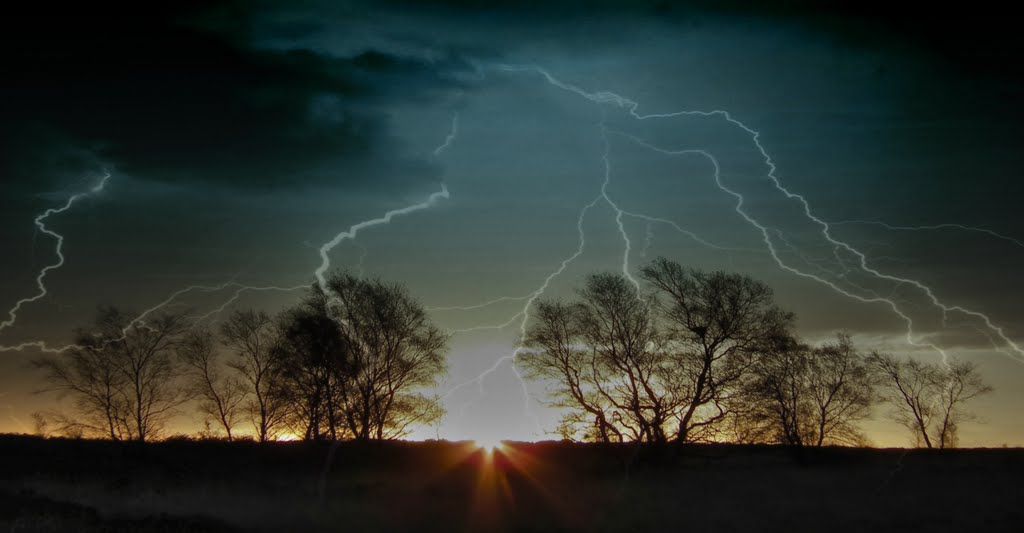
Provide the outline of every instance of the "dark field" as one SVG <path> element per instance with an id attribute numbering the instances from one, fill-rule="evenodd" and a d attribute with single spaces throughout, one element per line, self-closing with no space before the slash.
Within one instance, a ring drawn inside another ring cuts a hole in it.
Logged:
<path id="1" fill-rule="evenodd" d="M 172 441 L 145 445 L 0 436 L 0 529 L 8 531 L 536 531 L 851 531 L 1020 531 L 1024 520 L 1020 488 L 1024 473 L 1024 449 L 999 449 L 950 451 L 841 449 L 799 450 L 779 447 L 708 445 L 662 448 L 555 443 L 511 444 L 492 454 L 461 443 L 340 443 L 326 477 L 322 476 L 331 444 L 283 443 L 272 444 Z"/>

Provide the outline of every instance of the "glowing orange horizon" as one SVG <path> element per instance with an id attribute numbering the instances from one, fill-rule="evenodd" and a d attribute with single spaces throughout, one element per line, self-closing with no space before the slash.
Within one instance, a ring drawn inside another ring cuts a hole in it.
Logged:
<path id="1" fill-rule="evenodd" d="M 473 445 L 489 453 L 505 448 L 505 441 L 498 439 L 487 437 L 475 439 L 472 441 Z"/>

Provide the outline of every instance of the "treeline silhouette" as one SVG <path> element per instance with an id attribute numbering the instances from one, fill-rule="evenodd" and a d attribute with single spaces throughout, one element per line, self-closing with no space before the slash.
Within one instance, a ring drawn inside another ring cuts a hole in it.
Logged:
<path id="1" fill-rule="evenodd" d="M 639 281 L 619 274 L 598 273 L 588 276 L 573 299 L 538 301 L 517 361 L 531 378 L 547 382 L 551 405 L 565 412 L 556 430 L 566 439 L 605 442 L 705 442 L 776 443 L 799 446 L 864 445 L 868 440 L 859 426 L 879 403 L 888 406 L 888 416 L 908 429 L 917 446 L 944 448 L 956 446 L 960 424 L 974 419 L 965 402 L 990 391 L 973 363 L 956 360 L 929 362 L 858 350 L 847 333 L 838 333 L 834 341 L 812 346 L 794 334 L 794 315 L 778 306 L 768 285 L 740 274 L 700 271 L 660 257 L 642 268 Z M 94 324 L 76 331 L 76 346 L 60 354 L 34 360 L 52 391 L 73 399 L 73 412 L 36 414 L 39 432 L 145 441 L 161 436 L 170 420 L 190 401 L 203 418 L 202 436 L 235 439 L 245 427 L 261 442 L 289 436 L 306 440 L 381 440 L 405 437 L 417 426 L 435 423 L 445 414 L 438 396 L 425 394 L 446 371 L 447 336 L 431 322 L 423 306 L 401 285 L 335 271 L 323 287 L 314 283 L 300 303 L 274 316 L 255 310 L 232 311 L 216 331 L 192 323 L 185 314 L 164 314 L 138 321 L 113 306 L 101 309 Z"/>
<path id="2" fill-rule="evenodd" d="M 74 398 L 74 413 L 37 417 L 42 425 L 55 425 L 55 432 L 74 435 L 101 435 L 116 440 L 150 440 L 161 435 L 169 420 L 190 399 L 204 418 L 207 435 L 221 434 L 231 441 L 240 425 L 248 425 L 260 442 L 290 435 L 305 439 L 390 439 L 404 436 L 417 424 L 430 424 L 443 414 L 439 399 L 419 391 L 432 386 L 445 371 L 446 336 L 428 318 L 422 306 L 401 286 L 334 272 L 323 287 L 313 284 L 301 303 L 273 317 L 257 310 L 234 311 L 216 332 L 192 326 L 184 314 L 164 314 L 138 322 L 116 308 L 102 308 L 94 325 L 76 331 L 76 347 L 58 356 L 39 358 L 34 364 L 44 372 L 51 389 Z"/>

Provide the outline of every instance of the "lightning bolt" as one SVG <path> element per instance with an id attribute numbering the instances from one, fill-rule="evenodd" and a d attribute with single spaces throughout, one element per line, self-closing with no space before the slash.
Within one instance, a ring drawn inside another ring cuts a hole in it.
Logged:
<path id="1" fill-rule="evenodd" d="M 674 156 L 687 155 L 699 155 L 711 161 L 714 168 L 714 179 L 718 187 L 736 199 L 735 211 L 743 218 L 762 233 L 763 240 L 776 264 L 781 268 L 797 276 L 816 281 L 849 298 L 865 303 L 878 303 L 886 305 L 905 322 L 907 327 L 906 336 L 907 343 L 913 346 L 931 348 L 940 354 L 945 362 L 949 359 L 945 350 L 932 342 L 914 338 L 915 325 L 912 317 L 893 298 L 877 296 L 864 296 L 850 291 L 823 277 L 803 271 L 788 264 L 782 260 L 769 234 L 769 228 L 759 222 L 744 209 L 744 196 L 723 184 L 721 178 L 721 171 L 718 161 L 709 153 L 703 150 L 693 149 L 672 150 L 654 146 L 637 138 L 632 138 L 635 142 L 662 154 Z M 822 233 L 829 242 L 852 253 L 858 258 L 861 269 L 879 279 L 896 282 L 896 286 L 903 284 L 911 285 L 921 290 L 932 303 L 942 311 L 945 318 L 946 313 L 957 311 L 976 318 L 981 318 L 988 327 L 1012 349 L 1020 355 L 1024 354 L 1016 344 L 1006 336 L 1002 329 L 994 325 L 986 315 L 958 306 L 947 305 L 941 302 L 930 288 L 915 280 L 888 275 L 868 266 L 866 255 L 844 242 L 836 239 L 830 235 L 828 223 L 820 222 L 822 226 Z M 815 216 L 809 215 L 812 220 L 819 221 Z"/>
<path id="2" fill-rule="evenodd" d="M 530 295 L 514 297 L 503 296 L 479 304 L 475 304 L 464 306 L 441 306 L 427 307 L 426 310 L 431 312 L 444 311 L 462 311 L 475 310 L 485 308 L 495 304 L 507 301 L 521 301 L 529 299 Z"/>
<path id="3" fill-rule="evenodd" d="M 86 191 L 70 196 L 62 206 L 48 209 L 35 217 L 34 223 L 38 231 L 51 237 L 56 241 L 54 250 L 58 260 L 45 266 L 40 270 L 35 279 L 37 290 L 35 295 L 18 300 L 8 312 L 8 319 L 0 323 L 0 332 L 13 325 L 17 320 L 18 314 L 22 307 L 46 297 L 48 293 L 45 283 L 45 279 L 48 273 L 58 269 L 64 265 L 65 259 L 63 248 L 64 236 L 51 229 L 46 225 L 46 221 L 50 216 L 63 213 L 71 209 L 74 204 L 83 198 L 100 193 L 104 188 L 111 175 L 108 171 L 104 170 L 104 176 L 93 186 Z"/>
<path id="4" fill-rule="evenodd" d="M 356 267 L 357 277 L 363 277 L 365 272 L 365 262 L 369 252 L 368 248 L 354 241 L 351 242 L 360 249 L 360 253 Z"/>
<path id="5" fill-rule="evenodd" d="M 897 286 L 908 285 L 915 288 L 936 308 L 941 311 L 944 321 L 949 313 L 959 313 L 981 321 L 988 330 L 1003 343 L 1004 347 L 1016 354 L 1015 360 L 1024 360 L 1024 350 L 984 313 L 958 305 L 947 304 L 938 298 L 932 288 L 917 280 L 885 273 L 871 266 L 865 253 L 832 235 L 832 225 L 815 215 L 805 197 L 787 189 L 776 175 L 777 167 L 760 140 L 761 134 L 724 110 L 701 111 L 693 110 L 640 114 L 640 102 L 609 91 L 588 92 L 577 86 L 561 81 L 539 66 L 529 65 L 498 65 L 497 69 L 508 72 L 532 72 L 540 75 L 553 86 L 575 94 L 595 103 L 612 105 L 625 109 L 630 116 L 638 121 L 688 116 L 719 117 L 738 128 L 748 135 L 768 169 L 766 176 L 774 187 L 788 199 L 798 202 L 806 219 L 816 226 L 820 235 L 830 244 L 840 264 L 846 266 L 839 253 L 844 252 L 854 257 L 861 271 L 870 275 L 875 279 L 893 283 Z M 818 282 L 845 296 L 864 303 L 879 303 L 887 306 L 907 324 L 906 338 L 909 345 L 932 348 L 947 361 L 947 353 L 934 343 L 914 338 L 914 320 L 894 299 L 875 296 L 865 296 L 854 293 L 825 278 L 795 268 L 781 259 L 769 233 L 769 229 L 746 210 L 744 196 L 723 183 L 719 161 L 709 152 L 699 149 L 668 149 L 656 146 L 637 137 L 626 134 L 633 142 L 664 155 L 675 156 L 698 155 L 707 159 L 713 166 L 715 182 L 718 188 L 736 200 L 735 211 L 748 223 L 759 231 L 771 257 L 780 268 L 795 275 Z"/>
<path id="6" fill-rule="evenodd" d="M 669 226 L 673 228 L 678 232 L 689 237 L 696 242 L 706 247 L 722 251 L 737 252 L 744 252 L 761 253 L 761 250 L 749 248 L 724 246 L 708 241 L 692 231 L 684 228 L 674 221 L 668 219 L 641 214 L 623 210 L 622 214 L 626 216 L 635 218 L 648 222 L 645 240 L 645 246 L 642 252 L 642 256 L 646 258 L 646 254 L 652 243 L 654 236 L 652 225 L 657 223 Z"/>
<path id="7" fill-rule="evenodd" d="M 449 389 L 441 398 L 446 398 L 472 384 L 478 385 L 478 394 L 483 395 L 484 380 L 499 369 L 503 364 L 508 363 L 521 387 L 524 401 L 524 412 L 534 421 L 538 434 L 543 434 L 538 417 L 530 409 L 530 397 L 527 383 L 515 363 L 517 358 L 525 349 L 526 330 L 530 317 L 530 310 L 534 302 L 546 292 L 552 281 L 560 275 L 584 252 L 586 245 L 586 236 L 583 226 L 588 211 L 603 202 L 613 210 L 616 226 L 624 244 L 621 268 L 625 277 L 640 291 L 640 284 L 631 273 L 629 260 L 632 249 L 632 242 L 623 222 L 624 217 L 634 217 L 645 221 L 649 224 L 656 222 L 670 225 L 698 242 L 720 250 L 730 250 L 704 240 L 694 233 L 683 228 L 671 220 L 625 211 L 610 195 L 608 189 L 611 182 L 612 170 L 610 155 L 609 130 L 605 127 L 603 117 L 600 126 L 603 150 L 601 157 L 603 172 L 598 196 L 580 209 L 577 218 L 577 248 L 543 279 L 542 283 L 527 296 L 515 297 L 500 297 L 476 305 L 431 308 L 435 310 L 467 310 L 483 308 L 504 301 L 525 300 L 523 307 L 507 321 L 499 325 L 479 326 L 449 331 L 453 333 L 463 333 L 484 330 L 504 329 L 519 319 L 519 334 L 517 344 L 511 353 L 496 359 L 489 367 L 472 379 L 458 384 Z M 463 404 L 460 413 L 464 413 L 467 404 Z"/>
<path id="8" fill-rule="evenodd" d="M 713 155 L 702 149 L 684 149 L 674 150 L 662 148 L 652 145 L 634 136 L 627 136 L 636 143 L 664 155 L 675 156 L 697 155 L 705 158 L 712 164 L 714 181 L 718 187 L 736 200 L 735 211 L 751 225 L 761 232 L 763 241 L 768 249 L 771 256 L 779 267 L 791 274 L 818 282 L 847 297 L 865 303 L 880 303 L 888 305 L 907 325 L 906 339 L 909 345 L 932 348 L 946 360 L 948 355 L 941 347 L 926 341 L 920 341 L 914 338 L 914 320 L 893 299 L 877 296 L 863 296 L 847 290 L 836 283 L 821 276 L 806 272 L 790 265 L 782 259 L 770 235 L 772 229 L 761 223 L 744 209 L 745 199 L 743 195 L 728 187 L 721 181 L 721 168 L 719 162 Z"/>
<path id="9" fill-rule="evenodd" d="M 653 224 L 651 221 L 647 221 L 646 227 L 644 248 L 642 249 L 641 254 L 642 257 L 646 258 L 649 250 L 653 244 L 654 237 Z"/>
<path id="10" fill-rule="evenodd" d="M 358 268 L 361 274 L 368 249 L 355 243 L 355 238 L 361 230 L 378 225 L 387 225 L 393 218 L 432 207 L 441 198 L 449 199 L 449 195 L 446 185 L 442 183 L 439 191 L 430 195 L 425 201 L 402 208 L 386 212 L 384 216 L 360 222 L 352 226 L 347 230 L 338 234 L 319 248 L 321 264 L 314 272 L 314 276 L 322 289 L 326 290 L 325 272 L 330 268 L 329 252 L 347 239 L 362 250 L 359 261 Z M 231 280 L 220 285 L 208 286 L 194 285 L 177 291 L 161 302 L 141 313 L 126 327 L 125 331 L 143 321 L 145 317 L 170 304 L 183 294 L 193 291 L 211 292 L 224 290 L 232 286 L 235 290 L 232 295 L 218 307 L 194 319 L 196 324 L 224 311 L 240 297 L 242 293 L 251 291 L 255 292 L 272 291 L 289 292 L 308 288 L 305 284 L 290 286 L 258 286 L 244 285 Z M 458 114 L 453 114 L 450 130 L 443 143 L 431 152 L 437 157 L 455 141 L 458 131 Z"/>
<path id="11" fill-rule="evenodd" d="M 539 433 L 543 433 L 538 417 L 530 410 L 530 398 L 526 380 L 515 365 L 516 357 L 526 348 L 522 344 L 526 337 L 526 328 L 529 321 L 531 307 L 538 298 L 545 293 L 552 281 L 564 272 L 568 266 L 584 253 L 586 245 L 586 235 L 583 225 L 588 211 L 604 199 L 605 195 L 601 194 L 582 207 L 577 218 L 577 248 L 573 253 L 561 261 L 558 266 L 545 277 L 539 287 L 527 296 L 523 307 L 509 322 L 514 322 L 516 317 L 521 317 L 519 324 L 519 338 L 518 343 L 511 353 L 496 359 L 493 364 L 474 378 L 455 385 L 442 395 L 442 399 L 446 399 L 456 392 L 472 384 L 478 385 L 478 391 L 480 395 L 484 394 L 483 386 L 485 378 L 498 370 L 507 361 L 522 388 L 525 412 L 532 418 Z M 484 303 L 490 304 L 501 298 Z M 461 411 L 465 411 L 465 404 Z"/>
<path id="12" fill-rule="evenodd" d="M 515 363 L 518 356 L 526 349 L 524 343 L 532 304 L 547 291 L 552 281 L 564 272 L 566 268 L 582 255 L 586 247 L 586 235 L 583 225 L 588 211 L 603 202 L 613 210 L 617 228 L 624 244 L 621 268 L 623 273 L 639 291 L 641 287 L 629 269 L 629 258 L 632 248 L 630 238 L 622 219 L 627 216 L 645 220 L 648 224 L 657 222 L 669 225 L 698 242 L 719 250 L 739 250 L 716 245 L 683 228 L 671 220 L 625 211 L 613 200 L 608 191 L 611 179 L 610 143 L 607 136 L 609 132 L 602 121 L 600 125 L 603 149 L 602 160 L 603 172 L 599 195 L 580 209 L 577 218 L 577 248 L 543 279 L 542 283 L 532 292 L 526 296 L 514 297 L 500 297 L 478 304 L 466 306 L 436 307 L 432 310 L 469 310 L 482 308 L 506 301 L 525 301 L 523 307 L 507 321 L 499 325 L 470 327 L 451 331 L 457 333 L 507 328 L 519 318 L 519 334 L 517 345 L 512 352 L 495 360 L 492 365 L 472 379 L 458 384 L 448 390 L 442 397 L 446 399 L 456 392 L 472 384 L 476 384 L 480 395 L 484 394 L 483 386 L 485 378 L 498 370 L 503 364 L 508 363 L 521 387 L 524 401 L 524 412 L 533 419 L 539 435 L 543 434 L 538 417 L 530 410 L 530 397 L 527 383 Z M 459 412 L 463 414 L 468 404 L 464 404 Z M 652 238 L 649 232 L 648 239 Z"/>
<path id="13" fill-rule="evenodd" d="M 388 211 L 381 217 L 362 221 L 337 234 L 330 240 L 326 242 L 320 247 L 319 252 L 321 263 L 313 273 L 322 291 L 328 292 L 325 275 L 331 264 L 329 253 L 345 240 L 354 240 L 361 230 L 390 223 L 392 219 L 431 208 L 442 199 L 450 199 L 450 195 L 446 184 L 442 182 L 439 190 L 429 195 L 424 201 L 394 210 Z M 458 114 L 454 113 L 452 118 L 450 130 L 443 143 L 435 148 L 432 153 L 436 158 L 451 145 L 458 136 Z"/>
<path id="14" fill-rule="evenodd" d="M 775 228 L 774 232 L 779 240 L 796 256 L 806 264 L 813 267 L 823 274 L 830 275 L 839 278 L 844 278 L 849 271 L 844 264 L 844 273 L 837 273 L 832 271 L 806 255 L 802 250 L 791 242 L 783 231 Z M 859 285 L 848 279 L 843 280 L 851 286 L 866 293 L 869 293 L 875 297 L 879 297 L 877 292 Z M 894 287 L 893 292 L 898 288 Z M 888 295 L 891 299 L 892 294 Z"/>
<path id="15" fill-rule="evenodd" d="M 514 302 L 528 300 L 532 295 L 532 293 L 524 296 L 503 296 L 477 304 L 461 306 L 440 306 L 426 307 L 425 310 L 429 312 L 464 311 L 476 310 L 486 308 L 504 302 Z M 524 315 L 521 310 L 501 324 L 477 326 L 447 330 L 449 334 L 458 334 L 489 330 L 501 330 L 510 326 L 519 318 Z"/>
<path id="16" fill-rule="evenodd" d="M 899 226 L 875 220 L 844 220 L 831 222 L 832 225 L 873 225 L 894 231 L 916 231 L 945 230 L 950 229 L 985 234 L 992 237 L 1009 242 L 1018 247 L 1024 248 L 1024 243 L 1020 240 L 1010 236 L 996 232 L 990 229 L 953 223 L 946 223 L 930 225 L 912 226 Z"/>
<path id="17" fill-rule="evenodd" d="M 448 149 L 457 138 L 459 130 L 459 117 L 458 113 L 454 113 L 451 120 L 450 129 L 442 144 L 441 144 L 434 149 L 432 153 L 435 158 L 440 156 L 444 151 Z"/>
<path id="18" fill-rule="evenodd" d="M 269 286 L 246 286 L 233 281 L 229 281 L 216 285 L 192 285 L 175 291 L 158 303 L 146 309 L 132 319 L 122 330 L 122 337 L 108 341 L 115 342 L 124 338 L 128 331 L 138 325 L 144 325 L 147 317 L 160 310 L 171 305 L 183 295 L 193 292 L 209 293 L 222 291 L 232 287 L 236 288 L 234 295 L 224 304 L 210 312 L 200 317 L 197 323 L 217 313 L 221 312 L 238 298 L 241 293 L 249 290 L 256 291 L 288 291 L 297 290 L 306 286 L 285 287 Z M 59 354 L 79 346 L 75 344 L 70 344 L 59 347 L 51 347 L 44 341 L 26 341 L 18 345 L 6 346 L 0 345 L 0 352 L 11 352 L 34 348 L 46 353 Z"/>
<path id="19" fill-rule="evenodd" d="M 447 330 L 449 334 L 458 334 L 490 330 L 502 330 L 510 326 L 519 318 L 523 316 L 522 310 L 514 315 L 505 322 L 495 325 L 488 325 L 471 327 L 456 329 L 451 329 Z"/>
<path id="20" fill-rule="evenodd" d="M 506 302 L 522 302 L 522 307 L 504 323 L 449 331 L 456 333 L 507 328 L 518 322 L 519 335 L 516 347 L 510 353 L 499 358 L 475 378 L 450 388 L 442 397 L 446 398 L 469 385 L 477 384 L 482 395 L 484 379 L 507 363 L 521 384 L 526 412 L 532 416 L 540 431 L 539 419 L 530 412 L 530 399 L 527 384 L 516 365 L 516 359 L 523 351 L 532 306 L 548 289 L 551 283 L 582 255 L 586 247 L 585 219 L 592 208 L 603 202 L 612 210 L 619 235 L 623 239 L 622 273 L 639 291 L 640 285 L 632 273 L 630 261 L 633 245 L 624 220 L 630 218 L 645 222 L 647 234 L 642 254 L 646 255 L 653 239 L 652 224 L 667 225 L 705 246 L 722 251 L 764 251 L 721 246 L 706 240 L 671 220 L 624 210 L 609 193 L 612 176 L 610 135 L 621 136 L 651 151 L 670 157 L 701 157 L 710 163 L 715 186 L 735 200 L 734 211 L 759 233 L 768 253 L 779 268 L 796 276 L 815 281 L 852 300 L 886 306 L 906 324 L 906 339 L 909 345 L 934 349 L 946 360 L 944 348 L 916 334 L 915 323 L 905 302 L 894 298 L 895 291 L 902 287 L 914 287 L 946 319 L 948 314 L 957 313 L 980 322 L 998 350 L 1015 354 L 1014 360 L 1024 359 L 1024 351 L 987 314 L 940 300 L 932 288 L 917 280 L 888 274 L 871 265 L 866 254 L 832 234 L 833 226 L 844 224 L 874 224 L 893 230 L 912 231 L 950 229 L 984 233 L 1024 248 L 1024 242 L 988 229 L 957 224 L 941 224 L 930 226 L 895 226 L 876 221 L 849 220 L 829 223 L 815 215 L 806 197 L 788 190 L 776 175 L 776 165 L 760 140 L 761 134 L 723 110 L 690 110 L 642 114 L 640 102 L 609 91 L 590 92 L 557 78 L 537 65 L 496 65 L 501 72 L 537 74 L 549 84 L 601 106 L 602 116 L 599 128 L 603 151 L 601 157 L 603 171 L 598 195 L 578 210 L 576 248 L 551 270 L 536 289 L 523 296 L 502 296 L 479 304 L 427 308 L 433 312 L 475 310 Z M 776 190 L 787 198 L 800 204 L 804 216 L 830 248 L 834 259 L 843 272 L 837 273 L 811 261 L 786 239 L 785 233 L 760 220 L 748 210 L 745 195 L 723 182 L 721 165 L 713 154 L 704 149 L 663 147 L 636 136 L 606 128 L 604 111 L 607 106 L 623 109 L 636 121 L 682 117 L 720 118 L 748 135 L 768 170 L 766 176 Z M 390 223 L 393 219 L 431 208 L 441 201 L 451 199 L 447 185 L 441 181 L 439 188 L 420 202 L 386 212 L 380 217 L 359 222 L 340 232 L 319 247 L 320 265 L 312 272 L 320 287 L 327 291 L 325 275 L 331 266 L 330 253 L 344 241 L 354 242 L 360 231 Z M 36 277 L 37 294 L 18 301 L 8 312 L 9 319 L 0 324 L 0 331 L 13 325 L 21 308 L 46 296 L 45 276 L 65 264 L 62 250 L 63 236 L 49 229 L 45 223 L 49 216 L 66 212 L 80 198 L 101 192 L 110 176 L 108 172 L 98 184 L 85 192 L 72 195 L 62 207 L 48 209 L 34 219 L 37 229 L 55 239 L 58 261 L 43 268 Z M 231 281 L 218 285 L 194 285 L 172 293 L 169 297 L 138 315 L 124 330 L 144 322 L 145 318 L 189 292 L 212 292 L 235 288 L 231 297 L 220 306 L 197 318 L 200 322 L 222 312 L 246 291 L 294 291 L 306 286 L 247 286 Z M 848 276 L 853 270 L 874 280 L 892 284 L 892 291 L 887 297 L 854 283 Z M 445 140 L 430 153 L 437 158 L 456 141 L 459 133 L 459 115 L 454 113 Z M 806 264 L 818 268 L 818 273 L 809 272 L 784 260 L 776 245 L 776 240 L 786 246 Z M 72 347 L 50 348 L 40 340 L 13 346 L 0 346 L 0 353 L 34 347 L 49 352 L 60 352 Z M 364 247 L 359 272 L 367 251 Z"/>
<path id="21" fill-rule="evenodd" d="M 630 257 L 632 250 L 632 241 L 623 221 L 625 217 L 635 218 L 648 223 L 647 241 L 643 252 L 647 249 L 653 236 L 649 228 L 652 223 L 666 224 L 699 243 L 712 248 L 725 251 L 752 251 L 747 249 L 725 247 L 709 242 L 671 220 L 623 210 L 608 191 L 612 179 L 611 144 L 608 135 L 613 132 L 605 126 L 606 115 L 603 108 L 599 128 L 603 150 L 600 158 L 603 170 L 598 196 L 580 209 L 577 219 L 577 249 L 548 274 L 537 288 L 527 296 L 515 297 L 504 296 L 475 305 L 431 308 L 437 311 L 478 309 L 508 300 L 525 300 L 523 307 L 506 322 L 496 325 L 489 325 L 450 330 L 453 334 L 487 330 L 498 330 L 506 328 L 519 319 L 519 334 L 516 346 L 512 352 L 495 360 L 492 365 L 473 378 L 453 386 L 441 397 L 446 399 L 456 392 L 476 383 L 480 395 L 484 394 L 483 386 L 485 378 L 497 371 L 503 364 L 508 363 L 523 391 L 524 411 L 535 423 L 538 434 L 543 434 L 538 417 L 530 409 L 530 397 L 527 383 L 515 363 L 517 358 L 525 349 L 526 330 L 530 317 L 530 310 L 534 302 L 546 292 L 552 281 L 582 254 L 586 246 L 586 237 L 583 224 L 588 211 L 602 202 L 612 210 L 617 229 L 624 245 L 621 266 L 622 273 L 634 286 L 639 294 L 641 286 L 630 270 Z M 519 70 L 514 67 L 502 66 L 501 70 Z M 464 404 L 459 412 L 464 413 L 468 404 Z M 603 101 L 604 97 L 600 95 L 596 101 Z"/>
<path id="22" fill-rule="evenodd" d="M 424 201 L 398 209 L 389 211 L 380 217 L 360 222 L 337 234 L 333 238 L 322 245 L 319 250 L 321 265 L 313 272 L 318 283 L 323 290 L 327 291 L 325 274 L 330 267 L 331 263 L 329 255 L 333 249 L 346 239 L 354 239 L 361 230 L 376 226 L 389 224 L 393 218 L 428 209 L 436 204 L 441 199 L 449 199 L 450 195 L 446 185 L 442 183 L 439 190 L 429 195 Z"/>
<path id="23" fill-rule="evenodd" d="M 236 290 L 224 303 L 205 314 L 197 317 L 196 324 L 222 312 L 239 298 L 244 291 L 295 291 L 306 287 L 305 285 L 287 286 L 247 286 L 231 280 L 217 285 L 192 285 L 175 291 L 163 300 L 140 313 L 121 331 L 124 336 L 131 328 L 144 323 L 146 317 L 170 305 L 179 298 L 190 292 L 219 292 L 231 287 Z M 102 191 L 110 175 L 108 171 L 97 185 L 85 192 L 71 196 L 63 206 L 46 210 L 34 219 L 39 230 L 57 240 L 56 251 L 59 260 L 55 263 L 44 267 L 36 278 L 39 291 L 38 295 L 18 301 L 9 312 L 10 319 L 0 324 L 0 331 L 13 324 L 21 307 L 46 296 L 46 288 L 43 281 L 47 273 L 63 265 L 65 260 L 62 251 L 63 236 L 49 229 L 45 224 L 47 217 L 69 210 L 80 198 Z M 352 240 L 362 229 L 388 223 L 395 217 L 432 207 L 440 198 L 449 198 L 447 187 L 442 183 L 439 191 L 430 195 L 426 201 L 403 208 L 389 211 L 382 217 L 361 222 L 340 233 L 320 247 L 321 264 L 314 273 L 321 288 L 325 286 L 324 274 L 330 266 L 329 252 L 344 240 Z M 55 354 L 64 352 L 77 346 L 73 344 L 53 348 L 44 341 L 35 340 L 13 345 L 0 345 L 0 352 L 18 352 L 31 348 L 47 353 Z M 431 152 L 437 157 L 455 141 L 458 131 L 458 114 L 453 114 L 451 128 L 443 143 Z M 364 247 L 359 265 L 360 271 L 366 255 Z"/>
<path id="24" fill-rule="evenodd" d="M 265 292 L 269 291 L 286 292 L 290 292 L 310 288 L 307 284 L 296 285 L 287 287 L 277 286 L 251 286 L 234 283 L 229 283 L 235 286 L 235 290 L 231 297 L 216 308 L 200 316 L 193 317 L 194 324 L 199 324 L 213 316 L 221 314 L 232 304 L 238 300 L 242 293 L 247 292 Z"/>
<path id="25" fill-rule="evenodd" d="M 623 221 L 625 213 L 613 200 L 609 195 L 607 189 L 611 181 L 610 143 L 608 137 L 608 131 L 604 124 L 603 118 L 600 127 L 602 141 L 604 149 L 602 156 L 602 161 L 604 169 L 604 179 L 601 186 L 601 197 L 615 213 L 615 219 L 620 235 L 623 239 L 624 245 L 621 269 L 624 275 L 635 287 L 639 295 L 640 290 L 640 284 L 634 277 L 630 271 L 629 264 L 629 259 L 632 246 L 629 235 L 625 228 Z"/>

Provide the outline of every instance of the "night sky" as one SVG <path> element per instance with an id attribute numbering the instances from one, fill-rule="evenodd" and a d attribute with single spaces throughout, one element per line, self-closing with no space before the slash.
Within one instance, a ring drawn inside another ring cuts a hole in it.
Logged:
<path id="1" fill-rule="evenodd" d="M 22 305 L 13 324 L 0 330 L 0 346 L 39 341 L 59 348 L 106 303 L 141 312 L 192 285 L 167 307 L 203 315 L 220 307 L 278 310 L 297 301 L 300 290 L 237 290 L 238 286 L 291 288 L 312 283 L 323 245 L 353 226 L 411 206 L 421 207 L 343 239 L 327 253 L 331 266 L 405 283 L 452 336 L 448 376 L 441 387 L 448 413 L 439 426 L 420 429 L 413 437 L 551 439 L 558 413 L 544 407 L 544 384 L 529 383 L 527 397 L 510 364 L 529 298 L 568 297 L 590 271 L 634 272 L 658 255 L 698 268 L 738 271 L 769 283 L 781 304 L 796 313 L 799 334 L 814 342 L 848 330 L 860 346 L 939 362 L 942 353 L 977 362 L 996 391 L 972 404 L 986 422 L 963 427 L 963 445 L 1024 445 L 1024 334 L 1020 269 L 1024 264 L 1024 225 L 1021 218 L 1024 116 L 1020 33 L 1006 16 L 813 7 L 819 2 L 532 2 L 527 8 L 503 2 L 329 2 L 245 3 L 178 7 L 159 13 L 46 12 L 5 18 L 0 55 L 4 81 L 0 86 L 0 321 L 21 298 L 34 298 L 39 270 L 56 262 L 55 239 L 37 229 L 34 218 L 80 194 L 68 209 L 45 218 L 45 227 L 63 236 L 64 264 L 45 275 L 46 296 Z M 54 400 L 32 393 L 42 385 L 28 364 L 39 349 L 0 350 L 0 431 L 31 431 L 31 414 Z M 877 410 L 868 432 L 877 445 L 904 445 L 908 437 Z M 184 415 L 175 424 L 184 432 L 196 424 Z"/>

